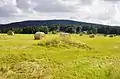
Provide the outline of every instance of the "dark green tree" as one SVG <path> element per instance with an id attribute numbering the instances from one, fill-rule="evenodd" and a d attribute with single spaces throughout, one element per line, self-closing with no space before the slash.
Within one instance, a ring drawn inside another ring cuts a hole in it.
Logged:
<path id="1" fill-rule="evenodd" d="M 98 30 L 97 28 L 93 28 L 92 31 L 93 34 L 97 34 Z"/>
<path id="2" fill-rule="evenodd" d="M 82 26 L 77 26 L 76 28 L 76 32 L 77 34 L 81 33 L 82 29 Z"/>
<path id="3" fill-rule="evenodd" d="M 76 33 L 76 28 L 71 26 L 70 26 L 66 28 L 66 32 L 71 33 Z"/>
<path id="4" fill-rule="evenodd" d="M 41 26 L 40 31 L 46 33 L 44 34 L 48 34 L 49 30 L 48 26 Z"/>

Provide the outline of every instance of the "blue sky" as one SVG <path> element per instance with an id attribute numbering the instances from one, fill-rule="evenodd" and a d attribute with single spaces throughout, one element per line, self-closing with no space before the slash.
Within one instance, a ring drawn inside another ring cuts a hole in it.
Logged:
<path id="1" fill-rule="evenodd" d="M 69 19 L 73 20 L 89 22 L 96 23 L 104 24 L 115 25 L 120 25 L 120 19 L 119 21 L 120 15 L 120 0 L 0 0 L 0 23 L 7 23 L 19 21 L 28 20 L 36 20 L 55 19 Z"/>

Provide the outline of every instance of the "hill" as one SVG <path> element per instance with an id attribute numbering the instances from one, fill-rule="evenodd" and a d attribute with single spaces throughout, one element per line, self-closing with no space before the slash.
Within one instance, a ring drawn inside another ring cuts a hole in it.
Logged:
<path id="1" fill-rule="evenodd" d="M 59 31 L 57 30 L 70 33 L 80 33 L 82 31 L 86 31 L 90 33 L 94 33 L 107 34 L 120 34 L 120 27 L 118 26 L 114 26 L 106 25 L 91 23 L 77 21 L 69 20 L 29 20 L 27 21 L 15 22 L 7 24 L 0 24 L 0 32 L 2 33 L 6 33 L 10 30 L 12 30 L 16 32 L 14 33 L 30 34 L 32 34 L 36 32 L 37 31 L 41 31 L 47 33 L 53 31 Z M 44 29 L 44 26 L 48 26 L 46 27 Z"/>
<path id="2" fill-rule="evenodd" d="M 62 25 L 67 24 L 65 25 L 70 24 L 75 24 L 88 25 L 96 25 L 100 26 L 101 25 L 102 27 L 102 24 L 96 24 L 92 23 L 82 22 L 70 20 L 27 20 L 29 21 L 24 21 L 11 23 L 7 24 L 0 24 L 0 27 L 21 27 L 34 26 L 42 26 L 46 25 L 47 26 L 55 24 L 60 24 Z M 106 26 L 108 26 L 107 24 Z"/>

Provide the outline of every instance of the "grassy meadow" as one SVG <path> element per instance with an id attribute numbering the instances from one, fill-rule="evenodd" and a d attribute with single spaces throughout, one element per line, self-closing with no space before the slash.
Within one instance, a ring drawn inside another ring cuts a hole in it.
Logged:
<path id="1" fill-rule="evenodd" d="M 5 34 L 0 34 L 0 79 L 120 79 L 120 36 L 113 37 L 105 37 L 102 35 L 98 35 L 97 34 L 95 38 L 90 38 L 88 37 L 90 36 L 86 35 L 81 36 L 76 34 L 71 35 L 71 38 L 66 40 L 68 43 L 64 42 L 63 44 L 54 43 L 56 44 L 54 45 L 50 42 L 46 43 L 50 40 L 55 39 L 51 42 L 55 43 L 58 38 L 59 41 L 59 35 L 54 35 L 50 34 L 46 35 L 44 39 L 42 40 L 34 40 L 34 35 L 30 34 L 16 34 L 13 36 L 9 36 Z M 74 43 L 69 43 L 69 41 L 70 40 L 74 41 L 72 42 Z M 49 45 L 51 46 L 46 46 Z"/>

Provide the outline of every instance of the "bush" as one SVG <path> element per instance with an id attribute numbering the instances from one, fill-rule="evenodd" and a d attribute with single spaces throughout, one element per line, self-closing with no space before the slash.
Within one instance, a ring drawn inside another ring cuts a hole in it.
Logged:
<path id="1" fill-rule="evenodd" d="M 107 37 L 107 34 L 104 34 L 104 37 Z"/>
<path id="2" fill-rule="evenodd" d="M 93 35 L 89 35 L 89 38 L 94 38 L 96 36 L 92 34 Z"/>
<path id="3" fill-rule="evenodd" d="M 80 36 L 83 36 L 82 32 L 81 34 L 80 32 Z"/>
<path id="4" fill-rule="evenodd" d="M 114 35 L 109 35 L 109 37 L 114 37 Z"/>
<path id="5" fill-rule="evenodd" d="M 52 31 L 52 34 L 57 34 L 57 31 Z"/>

